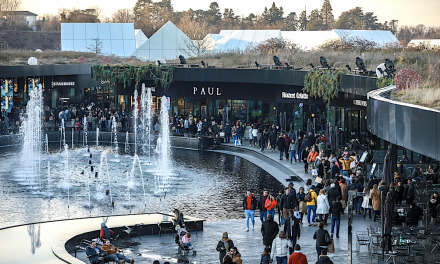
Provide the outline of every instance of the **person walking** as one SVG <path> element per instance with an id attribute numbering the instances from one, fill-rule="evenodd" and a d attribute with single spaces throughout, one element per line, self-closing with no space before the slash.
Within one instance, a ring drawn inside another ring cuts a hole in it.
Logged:
<path id="1" fill-rule="evenodd" d="M 318 264 L 333 264 L 333 263 L 327 255 L 327 250 L 324 249 L 321 251 L 321 255 L 319 257 L 317 262 L 315 263 Z"/>
<path id="2" fill-rule="evenodd" d="M 316 230 L 313 236 L 313 239 L 316 240 L 316 248 L 318 259 L 321 254 L 321 252 L 323 249 L 327 250 L 330 239 L 331 239 L 329 234 L 327 230 L 324 229 L 324 223 L 322 222 L 318 224 L 319 229 L 317 230 Z"/>
<path id="3" fill-rule="evenodd" d="M 268 196 L 268 191 L 266 190 L 264 190 L 262 195 L 261 196 L 259 200 L 258 205 L 260 220 L 263 223 L 267 218 L 267 210 L 265 206 L 266 202 L 266 201 L 269 197 Z"/>
<path id="4" fill-rule="evenodd" d="M 291 140 L 288 135 L 289 134 L 284 134 L 285 146 L 285 148 L 284 146 L 286 160 L 289 161 L 289 153 Z"/>
<path id="5" fill-rule="evenodd" d="M 285 145 L 285 142 L 283 133 L 281 133 L 277 140 L 277 144 L 276 142 L 280 155 L 280 160 L 283 160 L 283 157 L 286 143 Z"/>
<path id="6" fill-rule="evenodd" d="M 295 217 L 294 214 L 293 210 L 290 210 L 289 215 L 289 216 L 286 220 L 284 227 L 284 231 L 290 241 L 291 241 L 292 245 L 290 249 L 290 253 L 292 253 L 297 241 L 300 237 L 301 235 L 301 231 L 298 218 Z"/>
<path id="7" fill-rule="evenodd" d="M 292 244 L 290 240 L 288 240 L 284 231 L 281 231 L 278 237 L 273 241 L 271 251 L 272 249 L 271 263 L 275 258 L 277 263 L 278 264 L 287 264 L 288 258 L 290 254 L 289 250 L 292 246 Z"/>
<path id="8" fill-rule="evenodd" d="M 280 207 L 282 210 L 284 220 L 285 219 L 289 217 L 289 211 L 291 207 L 291 202 L 292 204 L 290 193 L 290 189 L 289 187 L 285 187 L 285 194 L 282 195 L 280 201 Z"/>
<path id="9" fill-rule="evenodd" d="M 297 194 L 297 200 L 299 205 L 298 207 L 300 215 L 300 223 L 302 226 L 303 222 L 303 217 L 307 212 L 307 205 L 304 199 L 305 199 L 305 195 L 304 188 L 302 187 L 300 187 Z"/>
<path id="10" fill-rule="evenodd" d="M 317 196 L 314 190 L 316 186 L 312 185 L 310 191 L 306 194 L 305 199 L 305 200 L 307 203 L 307 214 L 308 226 L 309 226 L 313 225 L 310 223 L 315 223 L 316 212 Z M 313 216 L 311 222 L 310 220 L 311 212 L 313 212 Z"/>
<path id="11" fill-rule="evenodd" d="M 372 206 L 375 213 L 374 218 L 374 222 L 378 221 L 378 220 L 380 216 L 381 198 L 381 194 L 378 188 L 378 184 L 374 184 L 371 193 L 370 191 L 370 196 L 372 200 Z"/>
<path id="12" fill-rule="evenodd" d="M 308 160 L 309 148 L 308 146 L 306 147 L 302 150 L 302 154 L 301 155 L 304 165 L 304 169 L 305 173 L 308 173 Z"/>
<path id="13" fill-rule="evenodd" d="M 246 195 L 243 201 L 243 209 L 245 210 L 246 220 L 246 231 L 249 231 L 249 218 L 251 219 L 252 223 L 252 231 L 254 228 L 255 222 L 254 218 L 255 212 L 257 205 L 257 201 L 253 194 L 248 190 Z"/>
<path id="14" fill-rule="evenodd" d="M 298 244 L 296 244 L 294 249 L 294 253 L 290 255 L 288 262 L 288 264 L 308 264 L 307 257 L 301 251 L 301 246 Z"/>
<path id="15" fill-rule="evenodd" d="M 227 252 L 230 252 L 231 248 L 235 246 L 234 245 L 233 240 L 229 239 L 227 231 L 222 234 L 222 239 L 219 241 L 217 246 L 216 249 L 219 253 L 220 264 L 223 264 L 224 257 L 226 256 Z"/>
<path id="16" fill-rule="evenodd" d="M 366 194 L 363 196 L 362 207 L 364 211 L 364 218 L 366 218 L 366 215 L 368 209 L 369 214 L 369 218 L 371 218 L 372 200 L 370 194 L 370 190 L 368 186 L 368 184 L 364 189 L 363 193 Z"/>
<path id="17" fill-rule="evenodd" d="M 323 189 L 321 189 L 319 193 L 319 195 L 317 199 L 317 205 L 316 214 L 318 215 L 319 221 L 324 223 L 324 225 L 327 225 L 327 221 L 330 207 L 327 196 L 325 194 L 325 190 Z"/>
<path id="18" fill-rule="evenodd" d="M 295 162 L 297 162 L 296 151 L 297 153 L 297 144 L 293 138 L 289 147 L 290 155 L 290 162 L 291 164 L 294 158 Z"/>
<path id="19" fill-rule="evenodd" d="M 271 195 L 270 194 L 268 199 L 267 197 L 265 204 L 265 207 L 267 211 L 267 215 L 271 214 L 273 219 L 274 219 L 275 211 L 275 207 L 277 206 L 277 202 L 275 198 Z"/>
<path id="20" fill-rule="evenodd" d="M 344 210 L 343 207 L 341 200 L 342 200 L 341 196 L 338 196 L 335 201 L 332 202 L 331 207 L 331 238 L 333 238 L 334 231 L 335 225 L 336 227 L 336 238 L 339 238 L 340 221 L 341 213 L 343 213 Z"/>
<path id="21" fill-rule="evenodd" d="M 263 238 L 263 244 L 268 247 L 271 247 L 273 241 L 277 235 L 279 231 L 279 229 L 278 225 L 273 219 L 271 215 L 268 215 L 267 217 L 267 221 L 263 222 L 261 229 L 261 231 Z"/>

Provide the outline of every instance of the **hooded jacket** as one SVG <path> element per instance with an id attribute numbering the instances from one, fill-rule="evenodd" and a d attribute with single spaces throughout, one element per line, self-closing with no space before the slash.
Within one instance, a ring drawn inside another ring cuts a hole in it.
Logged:
<path id="1" fill-rule="evenodd" d="M 307 258 L 303 253 L 299 252 L 295 252 L 289 256 L 288 264 L 308 264 Z"/>
<path id="2" fill-rule="evenodd" d="M 250 205 L 250 209 L 248 209 L 248 196 L 246 195 L 243 201 L 243 209 L 246 210 L 256 210 L 257 206 L 257 201 L 254 195 L 255 194 L 251 194 L 250 198 L 251 202 Z"/>
<path id="3" fill-rule="evenodd" d="M 290 240 L 286 239 L 287 238 L 281 239 L 280 237 L 276 237 L 278 238 L 275 238 L 272 244 L 271 252 L 272 252 L 271 258 L 274 259 L 276 259 L 276 257 L 282 257 L 289 256 L 290 252 L 289 251 L 289 247 L 292 247 L 292 244 Z"/>
<path id="4" fill-rule="evenodd" d="M 266 246 L 270 246 L 272 245 L 272 241 L 275 239 L 279 232 L 279 228 L 277 223 L 271 219 L 266 219 L 268 220 L 262 223 L 261 232 L 263 236 L 263 244 Z"/>
<path id="5" fill-rule="evenodd" d="M 316 263 L 317 264 L 333 264 L 333 263 L 328 256 L 325 256 L 321 255 Z"/>

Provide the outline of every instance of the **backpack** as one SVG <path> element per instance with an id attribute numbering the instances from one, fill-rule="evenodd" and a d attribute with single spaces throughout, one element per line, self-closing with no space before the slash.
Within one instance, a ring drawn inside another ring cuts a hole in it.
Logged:
<path id="1" fill-rule="evenodd" d="M 308 202 L 312 202 L 312 198 L 311 191 L 309 191 L 305 196 L 304 201 Z"/>

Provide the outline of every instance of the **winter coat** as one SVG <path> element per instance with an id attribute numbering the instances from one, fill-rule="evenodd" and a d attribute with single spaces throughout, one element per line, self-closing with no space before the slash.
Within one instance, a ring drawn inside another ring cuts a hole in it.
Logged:
<path id="1" fill-rule="evenodd" d="M 284 151 L 285 147 L 285 141 L 283 137 L 278 137 L 277 142 L 277 146 L 279 151 Z"/>
<path id="2" fill-rule="evenodd" d="M 334 201 L 331 205 L 331 211 L 332 217 L 339 217 L 342 215 L 340 214 L 344 212 L 344 210 L 341 202 L 338 201 Z"/>
<path id="3" fill-rule="evenodd" d="M 277 203 L 276 199 L 274 199 L 271 201 L 270 199 L 266 199 L 265 203 L 264 207 L 265 205 L 266 210 L 270 210 L 274 209 L 277 205 Z"/>
<path id="4" fill-rule="evenodd" d="M 291 140 L 286 134 L 284 138 L 285 142 L 285 149 L 288 149 L 290 145 L 291 141 Z"/>
<path id="5" fill-rule="evenodd" d="M 364 197 L 363 195 L 363 200 L 361 206 L 363 207 L 361 208 L 370 209 L 373 207 L 369 205 L 369 201 L 371 192 L 367 193 L 369 194 L 366 193 Z"/>
<path id="6" fill-rule="evenodd" d="M 308 155 L 307 160 L 308 163 L 315 162 L 317 157 L 318 157 L 318 152 L 316 151 L 313 152 L 312 150 Z"/>
<path id="7" fill-rule="evenodd" d="M 309 147 L 309 150 L 311 146 L 310 141 L 307 140 L 309 139 L 304 139 L 301 146 L 301 150 L 302 148 L 303 150 L 307 148 L 305 147 Z"/>
<path id="8" fill-rule="evenodd" d="M 261 232 L 263 236 L 263 244 L 266 246 L 270 246 L 272 245 L 272 241 L 275 239 L 279 232 L 279 228 L 277 223 L 275 221 L 271 220 L 268 219 L 267 221 L 263 222 L 261 229 Z"/>
<path id="9" fill-rule="evenodd" d="M 345 170 L 349 170 L 350 169 L 350 165 L 352 161 L 353 161 L 355 160 L 351 157 L 348 159 L 340 158 L 339 160 L 343 167 L 344 172 Z"/>
<path id="10" fill-rule="evenodd" d="M 341 196 L 341 195 L 339 191 L 335 186 L 334 188 L 330 188 L 327 193 L 328 197 L 328 201 L 330 205 L 333 201 L 336 201 L 337 196 Z"/>
<path id="11" fill-rule="evenodd" d="M 381 203 L 381 194 L 379 190 L 377 191 L 375 191 L 371 190 L 370 195 L 370 196 L 372 200 L 372 204 L 373 210 L 378 211 L 380 211 Z"/>
<path id="12" fill-rule="evenodd" d="M 254 195 L 252 193 L 250 198 L 251 200 L 251 209 L 249 210 L 256 210 L 257 206 L 257 201 Z M 246 195 L 243 201 L 243 209 L 246 210 L 247 210 L 247 204 L 248 206 L 247 201 L 248 199 L 247 195 Z"/>
<path id="13" fill-rule="evenodd" d="M 329 212 L 330 207 L 327 196 L 325 195 L 319 195 L 317 201 L 317 207 L 316 214 L 328 214 Z"/>
<path id="14" fill-rule="evenodd" d="M 329 235 L 329 234 L 327 230 L 319 228 L 320 229 L 316 230 L 312 238 L 316 240 L 316 246 L 319 246 L 327 249 L 328 245 L 325 239 L 327 233 L 328 237 Z"/>
<path id="15" fill-rule="evenodd" d="M 289 217 L 285 219 L 284 230 L 285 233 L 289 239 L 296 238 L 298 238 L 299 239 L 301 235 L 301 231 L 299 223 L 299 220 L 295 217 L 291 218 Z M 291 228 L 292 224 L 291 220 L 292 222 L 293 220 L 293 228 Z"/>
<path id="16" fill-rule="evenodd" d="M 318 264 L 333 264 L 333 263 L 328 256 L 320 256 L 317 262 L 315 263 Z"/>
<path id="17" fill-rule="evenodd" d="M 312 189 L 311 188 L 309 192 L 311 192 L 311 198 L 312 198 L 311 202 L 307 202 L 307 206 L 315 206 L 317 202 L 317 198 L 318 198 L 315 191 Z"/>
<path id="18" fill-rule="evenodd" d="M 219 257 L 221 262 L 223 263 L 223 260 L 226 254 L 234 245 L 233 241 L 231 239 L 227 239 L 226 241 L 221 240 L 219 241 L 217 246 L 216 249 L 219 253 Z M 221 249 L 224 248 L 223 250 Z"/>
<path id="19" fill-rule="evenodd" d="M 347 202 L 348 200 L 348 198 L 347 185 L 343 184 L 340 184 L 342 199 L 343 200 Z"/>
<path id="20" fill-rule="evenodd" d="M 269 196 L 267 196 L 261 195 L 258 205 L 258 209 L 261 211 L 267 211 L 266 206 L 265 208 L 266 200 L 268 200 Z"/>
<path id="21" fill-rule="evenodd" d="M 282 239 L 278 237 L 273 241 L 271 251 L 271 257 L 272 259 L 276 259 L 276 257 L 282 257 L 289 256 L 290 252 L 289 251 L 289 247 L 293 247 L 293 246 L 290 240 L 286 239 Z"/>
<path id="22" fill-rule="evenodd" d="M 261 258 L 260 264 L 270 264 L 270 256 L 269 254 L 263 255 L 262 253 Z"/>
<path id="23" fill-rule="evenodd" d="M 288 264 L 308 264 L 307 258 L 303 253 L 299 252 L 295 252 L 289 256 Z"/>

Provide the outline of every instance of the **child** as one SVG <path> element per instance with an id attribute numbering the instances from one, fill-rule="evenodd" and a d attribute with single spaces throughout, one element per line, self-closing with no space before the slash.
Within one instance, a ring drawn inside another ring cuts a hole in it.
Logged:
<path id="1" fill-rule="evenodd" d="M 263 254 L 261 256 L 261 260 L 260 264 L 270 264 L 270 250 L 269 248 L 266 248 L 263 250 Z"/>
<path id="2" fill-rule="evenodd" d="M 193 247 L 191 243 L 191 235 L 188 231 L 185 235 L 185 236 L 182 237 L 182 242 L 191 249 L 193 249 Z"/>

